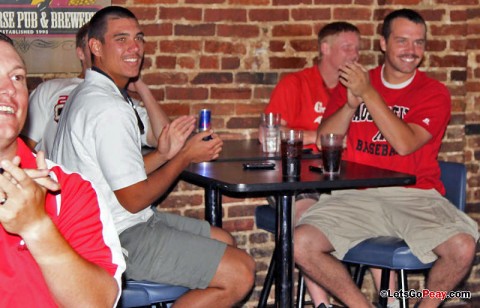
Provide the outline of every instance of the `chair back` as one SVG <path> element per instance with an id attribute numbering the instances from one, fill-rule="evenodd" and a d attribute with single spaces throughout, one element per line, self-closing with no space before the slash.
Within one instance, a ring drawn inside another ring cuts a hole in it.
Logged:
<path id="1" fill-rule="evenodd" d="M 461 163 L 440 161 L 439 162 L 441 173 L 441 181 L 443 182 L 446 192 L 445 197 L 454 205 L 463 212 L 465 210 L 466 198 L 466 169 L 465 165 Z"/>

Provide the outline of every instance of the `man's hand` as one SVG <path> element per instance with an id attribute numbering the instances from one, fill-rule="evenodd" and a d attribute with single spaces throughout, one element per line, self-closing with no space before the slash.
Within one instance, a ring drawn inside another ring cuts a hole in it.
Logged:
<path id="1" fill-rule="evenodd" d="M 370 83 L 369 78 L 368 70 L 357 62 L 352 63 L 348 63 L 340 67 L 340 76 L 339 81 L 355 96 L 363 98 L 365 94 L 369 91 L 374 90 Z"/>
<path id="2" fill-rule="evenodd" d="M 168 160 L 169 160 L 177 154 L 184 145 L 186 140 L 190 136 L 193 131 L 195 127 L 195 116 L 181 116 L 165 126 L 160 135 L 158 141 L 157 151 Z"/>
<path id="3" fill-rule="evenodd" d="M 43 151 L 38 151 L 36 158 L 37 165 L 37 169 L 29 169 L 25 168 L 23 169 L 29 177 L 48 190 L 55 192 L 56 191 L 60 190 L 60 185 L 49 176 L 50 171 L 47 166 L 45 156 Z M 12 159 L 12 163 L 16 166 L 20 166 L 20 157 L 16 156 Z M 17 184 L 15 179 L 11 177 L 11 175 L 5 172 L 5 175 L 12 183 Z"/>
<path id="4" fill-rule="evenodd" d="M 223 143 L 219 136 L 211 131 L 205 131 L 195 135 L 186 142 L 184 149 L 182 149 L 186 154 L 189 158 L 189 161 L 196 163 L 214 160 L 218 157 L 222 149 Z M 210 135 L 213 138 L 207 141 L 201 139 Z"/>
<path id="5" fill-rule="evenodd" d="M 19 235 L 23 237 L 29 235 L 33 236 L 44 220 L 48 218 L 45 209 L 45 197 L 47 189 L 36 183 L 33 179 L 28 176 L 26 172 L 17 166 L 12 162 L 4 159 L 0 164 L 4 171 L 0 176 L 0 190 L 4 195 L 6 199 L 0 207 L 0 222 L 8 232 Z"/>

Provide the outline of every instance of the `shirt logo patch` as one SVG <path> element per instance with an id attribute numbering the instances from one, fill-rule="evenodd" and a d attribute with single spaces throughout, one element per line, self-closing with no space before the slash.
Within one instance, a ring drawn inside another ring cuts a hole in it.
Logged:
<path id="1" fill-rule="evenodd" d="M 421 121 L 424 123 L 428 126 L 430 122 L 430 119 L 428 118 L 426 118 Z"/>

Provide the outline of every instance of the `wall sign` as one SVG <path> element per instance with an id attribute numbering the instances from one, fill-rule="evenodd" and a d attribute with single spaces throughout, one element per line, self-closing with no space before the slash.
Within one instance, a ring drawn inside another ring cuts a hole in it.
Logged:
<path id="1" fill-rule="evenodd" d="M 86 23 L 100 9 L 111 4 L 111 0 L 0 0 L 0 30 L 14 40 L 16 46 L 26 63 L 29 73 L 41 73 L 78 72 L 82 69 L 75 53 L 75 35 L 78 29 Z"/>

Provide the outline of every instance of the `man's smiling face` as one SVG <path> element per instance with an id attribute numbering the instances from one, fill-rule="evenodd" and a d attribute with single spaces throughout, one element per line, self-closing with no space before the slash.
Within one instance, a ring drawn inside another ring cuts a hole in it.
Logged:
<path id="1" fill-rule="evenodd" d="M 129 80 L 139 75 L 141 65 L 144 53 L 144 35 L 136 19 L 128 18 L 110 18 L 108 22 L 107 30 L 104 36 L 104 42 L 94 39 L 90 39 L 90 49 L 96 56 L 94 65 L 109 75 L 114 81 L 117 86 L 121 88 L 125 87 Z"/>
<path id="2" fill-rule="evenodd" d="M 0 41 L 0 128 L 0 138 L 2 145 L 6 141 L 9 143 L 16 140 L 25 122 L 28 106 L 28 91 L 26 83 L 26 68 L 24 62 L 14 48 L 8 43 L 4 41 Z"/>

